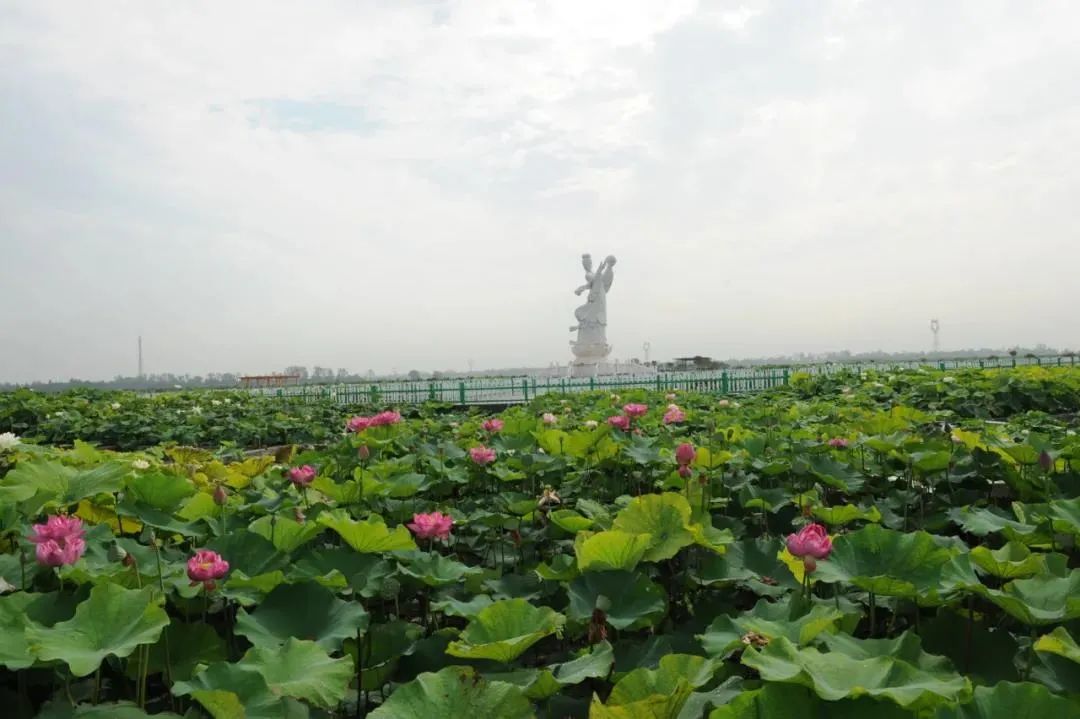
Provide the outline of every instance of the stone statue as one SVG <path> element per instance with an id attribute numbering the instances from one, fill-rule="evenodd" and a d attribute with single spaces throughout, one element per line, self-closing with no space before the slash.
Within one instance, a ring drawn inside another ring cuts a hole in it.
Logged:
<path id="1" fill-rule="evenodd" d="M 606 257 L 594 273 L 591 255 L 585 253 L 582 257 L 582 264 L 585 271 L 585 284 L 574 290 L 577 295 L 587 292 L 586 302 L 574 311 L 578 324 L 570 328 L 570 332 L 577 332 L 577 339 L 571 342 L 572 352 L 576 358 L 571 366 L 571 375 L 576 376 L 586 376 L 596 374 L 598 365 L 610 354 L 611 348 L 607 343 L 606 334 L 606 296 L 613 282 L 613 269 L 616 263 L 616 257 L 610 256 Z"/>

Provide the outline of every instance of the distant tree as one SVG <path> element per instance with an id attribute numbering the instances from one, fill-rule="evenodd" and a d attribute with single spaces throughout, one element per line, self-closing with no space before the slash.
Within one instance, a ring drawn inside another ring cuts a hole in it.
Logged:
<path id="1" fill-rule="evenodd" d="M 304 366 L 290 366 L 285 368 L 284 373 L 288 375 L 294 375 L 299 376 L 301 380 L 306 380 L 309 376 L 308 369 Z"/>
<path id="2" fill-rule="evenodd" d="M 414 369 L 409 371 L 407 375 L 408 380 L 413 381 L 417 381 L 421 379 L 421 375 L 420 372 Z"/>

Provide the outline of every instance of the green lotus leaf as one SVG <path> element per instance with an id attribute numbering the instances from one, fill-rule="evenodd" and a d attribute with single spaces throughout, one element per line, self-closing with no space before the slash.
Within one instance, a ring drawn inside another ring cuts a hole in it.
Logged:
<path id="1" fill-rule="evenodd" d="M 267 515 L 256 520 L 249 525 L 248 530 L 271 541 L 274 547 L 280 551 L 290 553 L 315 538 L 325 530 L 325 526 L 317 522 L 306 522 L 300 523 L 289 517 L 275 517 Z"/>
<path id="2" fill-rule="evenodd" d="M 507 573 L 497 578 L 484 579 L 482 583 L 484 588 L 496 599 L 503 599 L 518 598 L 530 600 L 540 598 L 544 592 L 545 587 L 540 578 L 534 571 L 524 574 Z"/>
<path id="3" fill-rule="evenodd" d="M 550 513 L 549 518 L 553 524 L 570 533 L 575 534 L 579 531 L 589 529 L 593 526 L 593 521 L 570 509 L 560 509 Z"/>
<path id="4" fill-rule="evenodd" d="M 152 715 L 130 702 L 105 703 L 96 705 L 88 704 L 80 704 L 73 707 L 65 701 L 61 702 L 54 702 L 47 704 L 35 719 L 181 719 L 180 715 L 169 712 L 156 713 Z"/>
<path id="5" fill-rule="evenodd" d="M 541 562 L 535 569 L 536 574 L 542 579 L 549 581 L 568 582 L 576 578 L 579 574 L 576 559 L 572 555 L 560 554 L 554 557 L 549 564 Z"/>
<path id="6" fill-rule="evenodd" d="M 177 696 L 190 696 L 200 703 L 215 719 L 291 719 L 308 715 L 294 700 L 280 697 L 272 692 L 266 679 L 256 666 L 248 664 L 218 662 L 209 665 L 189 681 L 179 681 L 173 684 L 172 693 Z"/>
<path id="7" fill-rule="evenodd" d="M 568 617 L 575 622 L 590 622 L 594 609 L 601 609 L 606 613 L 607 623 L 619 630 L 650 626 L 663 617 L 667 609 L 666 595 L 663 589 L 640 572 L 610 571 L 586 573 L 574 580 L 568 587 L 569 598 Z"/>
<path id="8" fill-rule="evenodd" d="M 313 641 L 328 651 L 337 651 L 345 638 L 354 637 L 368 626 L 369 616 L 360 603 L 339 601 L 330 591 L 313 582 L 293 585 L 283 584 L 274 589 L 252 614 L 242 608 L 238 610 L 236 620 L 236 633 L 246 637 L 254 646 L 271 648 L 280 646 L 293 637 Z"/>
<path id="9" fill-rule="evenodd" d="M 490 659 L 506 663 L 514 660 L 535 643 L 547 636 L 561 632 L 566 617 L 547 607 L 536 607 L 521 599 L 510 599 L 495 603 L 481 610 L 462 632 L 459 641 L 451 642 L 447 649 L 449 655 L 469 659 Z"/>
<path id="10" fill-rule="evenodd" d="M 344 511 L 339 510 L 334 512 L 327 512 L 320 514 L 317 521 L 338 533 L 346 543 L 357 552 L 370 553 L 418 549 L 408 529 L 403 525 L 396 526 L 392 532 L 379 518 L 373 517 L 362 523 L 350 518 Z"/>
<path id="11" fill-rule="evenodd" d="M 938 708 L 932 719 L 1041 719 L 1073 717 L 1080 717 L 1080 702 L 1052 694 L 1044 685 L 1026 682 L 1017 683 L 1002 682 L 992 687 L 976 687 L 971 702 L 957 706 Z"/>
<path id="12" fill-rule="evenodd" d="M 168 645 L 168 659 L 171 676 L 174 681 L 191 679 L 200 664 L 207 664 L 227 660 L 226 644 L 211 625 L 198 622 L 186 623 L 173 620 L 165 629 L 157 643 L 150 647 L 147 672 L 151 675 L 165 672 L 166 659 L 166 641 Z M 128 662 L 127 677 L 134 679 L 139 676 L 138 662 Z"/>
<path id="13" fill-rule="evenodd" d="M 614 530 L 609 530 L 596 533 L 581 532 L 576 535 L 574 547 L 580 571 L 633 570 L 645 554 L 651 542 L 651 535 L 643 534 L 635 534 Z"/>
<path id="14" fill-rule="evenodd" d="M 398 568 L 401 574 L 412 577 L 421 581 L 428 586 L 439 587 L 462 582 L 465 577 L 478 575 L 482 573 L 482 569 L 478 567 L 471 567 L 437 553 L 418 553 L 410 559 L 408 564 L 399 563 Z"/>
<path id="15" fill-rule="evenodd" d="M 609 696 L 608 703 L 604 703 L 594 694 L 589 709 L 589 719 L 678 719 L 692 692 L 692 687 L 684 680 L 680 680 L 668 694 L 653 694 L 645 698 L 626 704 L 613 704 Z"/>
<path id="16" fill-rule="evenodd" d="M 760 600 L 751 611 L 735 617 L 723 615 L 716 617 L 704 634 L 697 636 L 706 652 L 712 656 L 723 656 L 743 646 L 743 637 L 751 632 L 771 640 L 782 636 L 797 645 L 807 645 L 824 632 L 835 632 L 844 615 L 840 610 L 826 605 L 816 604 L 809 608 L 803 603 L 789 597 L 787 601 L 775 602 Z"/>
<path id="17" fill-rule="evenodd" d="M 223 595 L 230 600 L 236 601 L 243 606 L 252 606 L 260 601 L 278 586 L 286 582 L 286 576 L 280 569 L 253 577 L 249 577 L 243 572 L 238 570 L 230 573 L 227 580 L 222 588 Z"/>
<path id="18" fill-rule="evenodd" d="M 624 675 L 614 686 L 608 698 L 608 704 L 623 705 L 646 699 L 654 694 L 666 694 L 675 690 L 680 682 L 685 682 L 692 688 L 699 688 L 709 683 L 715 675 L 722 663 L 716 660 L 688 654 L 669 654 L 662 657 L 656 669 L 638 668 Z"/>
<path id="19" fill-rule="evenodd" d="M 362 667 L 362 688 L 369 691 L 374 691 L 385 685 L 393 675 L 401 658 L 412 653 L 418 641 L 423 635 L 423 628 L 416 624 L 398 620 L 373 625 L 368 632 L 361 640 L 359 647 L 359 661 Z M 351 642 L 346 645 L 351 647 L 350 652 L 354 657 L 358 655 L 356 642 Z"/>
<path id="20" fill-rule="evenodd" d="M 800 684 L 814 689 L 818 696 L 829 701 L 866 696 L 877 699 L 888 699 L 910 711 L 919 711 L 947 703 L 966 701 L 971 695 L 971 682 L 953 671 L 947 659 L 922 653 L 916 635 L 905 634 L 895 640 L 871 640 L 841 639 L 842 635 L 823 635 L 831 651 L 824 653 L 814 647 L 800 648 L 784 637 L 775 639 L 762 649 L 748 648 L 743 654 L 742 663 L 758 671 L 763 680 Z"/>
<path id="21" fill-rule="evenodd" d="M 26 592 L 18 592 L 10 595 L 0 596 L 0 665 L 12 670 L 25 669 L 33 665 L 36 660 L 26 636 L 26 628 L 32 621 L 28 615 L 28 608 L 34 603 L 42 600 L 45 595 Z"/>
<path id="22" fill-rule="evenodd" d="M 734 536 L 729 529 L 718 529 L 710 525 L 705 525 L 698 523 L 690 524 L 690 532 L 695 544 L 706 548 L 717 554 L 725 554 L 729 545 L 734 542 Z"/>
<path id="23" fill-rule="evenodd" d="M 140 474 L 127 482 L 126 495 L 135 501 L 165 512 L 174 512 L 182 501 L 195 494 L 197 490 L 193 482 L 186 477 L 174 474 L 168 474 L 158 471 L 153 471 Z"/>
<path id="24" fill-rule="evenodd" d="M 1041 625 L 1065 622 L 1080 617 L 1080 570 L 1072 570 L 1065 578 L 1043 574 L 1027 579 L 1019 579 L 1009 582 L 999 591 L 980 586 L 973 590 L 995 604 L 1015 618 L 1028 625 Z"/>
<path id="25" fill-rule="evenodd" d="M 1011 579 L 1027 577 L 1037 574 L 1045 569 L 1045 561 L 1042 554 L 1033 554 L 1025 545 L 1014 542 L 1009 542 L 998 550 L 992 550 L 984 546 L 977 546 L 971 550 L 970 555 L 972 563 L 985 572 L 993 576 L 1005 579 Z"/>
<path id="26" fill-rule="evenodd" d="M 88 599 L 79 604 L 72 619 L 58 623 L 49 628 L 29 623 L 26 628 L 26 637 L 34 654 L 43 661 L 59 660 L 66 663 L 75 677 L 90 675 L 107 656 L 128 657 L 139 645 L 155 643 L 170 619 L 152 589 L 130 590 L 114 584 L 102 584 L 92 588 Z"/>
<path id="27" fill-rule="evenodd" d="M 430 719 L 434 717 L 461 717 L 511 719 L 532 719 L 535 715 L 531 705 L 521 689 L 510 684 L 485 680 L 473 668 L 465 666 L 450 666 L 436 673 L 423 673 L 412 681 L 397 688 L 384 703 L 369 715 L 372 719 Z"/>
<path id="28" fill-rule="evenodd" d="M 934 600 L 942 581 L 943 568 L 953 556 L 954 552 L 939 546 L 930 534 L 921 531 L 906 533 L 890 530 L 873 524 L 834 539 L 832 552 L 828 559 L 820 562 L 815 576 L 818 580 L 828 582 L 848 582 L 863 590 L 883 596 L 918 597 L 921 602 Z"/>
<path id="29" fill-rule="evenodd" d="M 725 705 L 717 708 L 709 715 L 709 719 L 792 719 L 805 717 L 817 719 L 912 719 L 912 713 L 888 701 L 877 701 L 867 698 L 825 701 L 807 688 L 792 684 L 766 683 L 759 689 L 743 692 Z"/>
<path id="30" fill-rule="evenodd" d="M 1010 518 L 995 508 L 980 508 L 969 506 L 952 508 L 948 513 L 949 519 L 964 529 L 964 531 L 977 536 L 985 536 L 995 533 L 1001 533 L 1009 540 L 1019 542 L 1029 546 L 1036 544 L 1049 543 L 1050 534 L 1033 525 Z"/>
<path id="31" fill-rule="evenodd" d="M 561 686 L 569 686 L 578 684 L 590 678 L 604 678 L 610 674 L 614 661 L 612 646 L 606 641 L 602 641 L 590 648 L 589 652 L 575 659 L 550 667 L 554 679 Z"/>
<path id="32" fill-rule="evenodd" d="M 285 570 L 288 566 L 288 558 L 276 549 L 269 540 L 245 529 L 230 532 L 209 542 L 206 548 L 216 552 L 229 562 L 231 571 L 241 571 L 250 578 L 278 570 Z"/>
<path id="33" fill-rule="evenodd" d="M 1034 645 L 1035 651 L 1056 654 L 1080 664 L 1080 647 L 1069 633 L 1065 627 L 1058 627 L 1050 633 L 1039 638 Z"/>
<path id="34" fill-rule="evenodd" d="M 1045 504 L 1014 504 L 1014 511 L 1020 521 L 1026 521 L 1032 524 L 1049 524 L 1055 532 L 1080 537 L 1080 497 L 1070 499 L 1057 499 Z"/>
<path id="35" fill-rule="evenodd" d="M 432 608 L 449 616 L 456 616 L 468 619 L 472 619 L 483 609 L 494 603 L 491 597 L 485 594 L 479 594 L 472 597 L 467 601 L 462 601 L 451 597 L 431 603 Z"/>
<path id="36" fill-rule="evenodd" d="M 396 571 L 396 565 L 382 557 L 371 554 L 359 554 L 345 547 L 319 548 L 308 548 L 303 555 L 292 567 L 291 571 L 294 581 L 313 580 L 331 589 L 338 584 L 336 577 L 340 576 L 359 596 L 369 598 L 377 595 L 380 591 L 384 580 Z"/>
<path id="37" fill-rule="evenodd" d="M 848 494 L 859 492 L 865 484 L 865 478 L 851 466 L 837 461 L 826 455 L 815 455 L 810 458 L 809 467 L 811 474 L 819 480 L 824 485 Z"/>
<path id="38" fill-rule="evenodd" d="M 784 545 L 776 539 L 756 538 L 747 539 L 731 544 L 723 556 L 707 556 L 695 574 L 697 580 L 706 585 L 722 583 L 744 582 L 750 585 L 757 594 L 779 595 L 800 586 L 788 568 L 778 557 Z"/>
<path id="39" fill-rule="evenodd" d="M 58 501 L 63 504 L 73 504 L 85 498 L 99 494 L 119 491 L 123 485 L 123 479 L 128 471 L 127 465 L 117 462 L 110 462 L 85 470 L 80 470 L 49 460 L 36 460 L 28 462 L 21 462 L 0 480 L 0 504 L 25 502 L 34 498 L 34 507 L 39 508 L 52 501 Z"/>
<path id="40" fill-rule="evenodd" d="M 333 659 L 314 642 L 290 638 L 280 647 L 253 647 L 238 664 L 253 667 L 265 678 L 270 689 L 275 694 L 304 700 L 315 706 L 330 710 L 334 709 L 343 699 L 354 674 L 353 663 L 349 658 Z"/>
<path id="41" fill-rule="evenodd" d="M 991 685 L 1000 681 L 1017 681 L 1019 676 L 1014 662 L 1002 659 L 1016 657 L 1020 649 L 1015 638 L 1007 629 L 994 627 L 985 621 L 972 621 L 969 629 L 967 613 L 943 608 L 932 621 L 923 620 L 919 632 L 923 647 L 929 653 L 947 656 L 961 672 L 981 684 Z"/>
<path id="42" fill-rule="evenodd" d="M 629 504 L 617 514 L 612 526 L 613 530 L 650 537 L 648 548 L 642 557 L 646 561 L 659 561 L 673 557 L 680 549 L 694 543 L 694 537 L 690 530 L 691 508 L 685 497 L 676 493 L 644 494 L 631 500 Z"/>
<path id="43" fill-rule="evenodd" d="M 847 504 L 833 507 L 814 506 L 811 511 L 813 516 L 825 524 L 831 526 L 843 526 L 855 521 L 864 521 L 876 523 L 881 521 L 881 513 L 876 507 L 870 506 L 867 510 L 854 505 Z"/>

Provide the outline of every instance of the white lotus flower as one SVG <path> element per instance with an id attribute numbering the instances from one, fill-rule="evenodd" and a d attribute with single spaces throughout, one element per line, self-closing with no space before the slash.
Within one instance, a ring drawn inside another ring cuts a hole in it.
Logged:
<path id="1" fill-rule="evenodd" d="M 147 460 L 143 459 L 137 459 L 133 461 L 132 466 L 136 469 L 141 470 L 145 470 L 150 468 L 150 464 Z"/>
<path id="2" fill-rule="evenodd" d="M 584 422 L 584 426 L 589 429 L 595 429 L 598 425 L 598 420 L 588 420 Z"/>
<path id="3" fill-rule="evenodd" d="M 214 406 L 219 406 L 223 403 L 221 401 L 216 399 L 212 399 L 211 401 L 211 405 Z"/>
<path id="4" fill-rule="evenodd" d="M 118 402 L 114 402 L 109 406 L 114 410 L 118 410 L 121 408 L 121 404 Z"/>
<path id="5" fill-rule="evenodd" d="M 11 432 L 0 433 L 0 451 L 12 449 L 20 444 L 20 441 L 18 436 Z"/>
<path id="6" fill-rule="evenodd" d="M 201 407 L 202 406 L 194 406 L 191 410 L 192 413 L 197 415 L 201 415 L 203 411 Z"/>
<path id="7" fill-rule="evenodd" d="M 956 382 L 956 378 L 952 376 L 946 376 L 942 378 L 942 382 L 951 384 Z"/>

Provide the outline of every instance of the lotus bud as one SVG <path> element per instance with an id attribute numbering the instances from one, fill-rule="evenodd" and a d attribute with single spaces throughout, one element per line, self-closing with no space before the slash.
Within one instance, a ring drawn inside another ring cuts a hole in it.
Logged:
<path id="1" fill-rule="evenodd" d="M 1040 453 L 1038 460 L 1039 465 L 1043 471 L 1049 473 L 1054 467 L 1054 462 L 1048 451 L 1044 450 Z"/>
<path id="2" fill-rule="evenodd" d="M 223 485 L 217 485 L 213 493 L 213 499 L 216 505 L 223 506 L 227 504 L 228 500 L 228 494 Z"/>
<path id="3" fill-rule="evenodd" d="M 369 459 L 370 455 L 370 448 L 366 445 L 361 445 L 357 451 L 358 456 L 361 461 L 365 461 Z"/>

